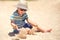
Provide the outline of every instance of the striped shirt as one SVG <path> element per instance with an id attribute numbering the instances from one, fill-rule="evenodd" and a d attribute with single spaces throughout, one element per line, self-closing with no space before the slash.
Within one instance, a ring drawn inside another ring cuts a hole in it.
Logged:
<path id="1" fill-rule="evenodd" d="M 16 11 L 11 15 L 10 19 L 14 21 L 14 23 L 19 27 L 23 27 L 21 26 L 25 25 L 25 21 L 28 17 L 29 16 L 25 13 L 21 16 L 19 15 L 17 11 Z"/>

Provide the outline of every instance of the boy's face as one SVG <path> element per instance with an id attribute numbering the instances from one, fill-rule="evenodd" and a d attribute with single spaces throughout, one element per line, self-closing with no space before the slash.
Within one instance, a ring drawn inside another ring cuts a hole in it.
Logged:
<path id="1" fill-rule="evenodd" d="M 23 14 L 26 12 L 26 11 L 27 10 L 18 8 L 18 13 L 22 15 Z"/>

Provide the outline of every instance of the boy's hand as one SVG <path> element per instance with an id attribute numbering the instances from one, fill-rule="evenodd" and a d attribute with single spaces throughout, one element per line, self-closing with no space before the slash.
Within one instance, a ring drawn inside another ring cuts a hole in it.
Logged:
<path id="1" fill-rule="evenodd" d="M 18 26 L 13 23 L 10 24 L 13 26 L 13 29 L 18 29 Z"/>

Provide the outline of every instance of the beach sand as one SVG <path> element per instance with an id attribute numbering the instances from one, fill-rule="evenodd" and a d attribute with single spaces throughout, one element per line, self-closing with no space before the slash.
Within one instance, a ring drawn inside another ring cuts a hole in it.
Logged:
<path id="1" fill-rule="evenodd" d="M 38 32 L 34 33 L 37 35 L 27 35 L 27 38 L 25 39 L 19 39 L 22 40 L 60 40 L 60 0 L 40 0 L 36 1 L 32 1 L 28 2 L 28 9 L 27 14 L 29 15 L 29 19 L 30 19 L 36 23 L 37 23 L 39 27 L 43 28 L 45 30 L 51 28 L 52 28 L 52 32 L 48 33 L 44 33 Z M 17 1 L 0 1 L 0 40 L 10 40 L 14 37 L 10 37 L 7 35 L 9 34 L 7 33 L 12 31 L 12 28 L 10 24 L 10 18 L 11 14 L 15 11 L 13 10 L 16 10 L 16 6 L 15 5 L 19 2 Z"/>

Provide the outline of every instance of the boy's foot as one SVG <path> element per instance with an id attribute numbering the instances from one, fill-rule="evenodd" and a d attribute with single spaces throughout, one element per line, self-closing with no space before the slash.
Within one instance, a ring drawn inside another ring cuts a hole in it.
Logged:
<path id="1" fill-rule="evenodd" d="M 13 32 L 9 32 L 8 35 L 12 37 L 13 36 L 15 36 L 15 33 Z"/>
<path id="2" fill-rule="evenodd" d="M 14 35 L 19 33 L 19 31 L 17 30 L 13 30 L 13 32 L 9 32 L 8 35 L 11 36 L 16 36 Z"/>
<path id="3" fill-rule="evenodd" d="M 49 29 L 48 31 L 47 29 L 47 32 L 51 32 L 52 30 L 53 29 Z"/>

